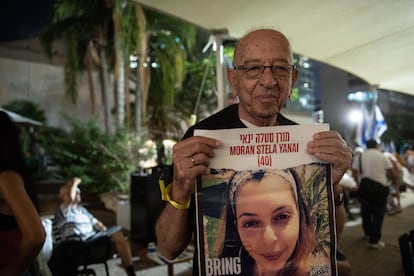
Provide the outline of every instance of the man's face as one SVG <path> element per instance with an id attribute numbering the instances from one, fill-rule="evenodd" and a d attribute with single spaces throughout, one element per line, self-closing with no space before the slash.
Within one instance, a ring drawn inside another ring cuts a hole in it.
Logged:
<path id="1" fill-rule="evenodd" d="M 281 78 L 275 77 L 270 68 L 266 68 L 262 74 L 255 78 L 248 78 L 244 70 L 228 69 L 228 78 L 231 85 L 233 94 L 239 97 L 239 117 L 258 126 L 271 125 L 275 123 L 276 116 L 280 111 L 291 94 L 292 89 L 298 77 L 298 71 L 294 70 L 285 78 Z M 267 30 L 261 30 L 252 33 L 245 37 L 239 45 L 234 58 L 234 66 L 257 64 L 258 65 L 276 65 L 287 66 L 292 65 L 292 55 L 290 51 L 288 43 L 285 38 L 275 31 Z"/>

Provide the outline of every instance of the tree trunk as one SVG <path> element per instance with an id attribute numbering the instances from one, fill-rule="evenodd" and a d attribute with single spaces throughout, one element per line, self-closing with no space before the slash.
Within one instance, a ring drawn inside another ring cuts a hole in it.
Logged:
<path id="1" fill-rule="evenodd" d="M 121 20 L 119 12 L 117 12 L 117 8 L 113 8 L 114 35 L 115 62 L 114 73 L 116 100 L 116 121 L 118 127 L 123 127 L 125 120 L 125 65 L 124 50 L 122 46 L 121 40 L 122 32 Z"/>
<path id="2" fill-rule="evenodd" d="M 102 100 L 104 112 L 104 119 L 105 129 L 106 133 L 112 133 L 112 128 L 110 123 L 111 119 L 111 116 L 108 95 L 109 97 L 109 84 L 108 63 L 105 51 L 106 45 L 106 39 L 104 35 L 105 31 L 101 29 L 99 33 L 99 53 L 101 64 L 100 68 L 101 84 Z"/>
<path id="3" fill-rule="evenodd" d="M 93 43 L 90 43 L 87 50 L 84 61 L 87 69 L 88 82 L 89 86 L 89 90 L 91 106 L 91 115 L 95 115 L 95 91 L 93 77 L 93 67 L 94 69 L 93 63 L 93 59 L 92 55 L 93 55 L 92 51 L 94 51 L 92 44 Z"/>
<path id="4" fill-rule="evenodd" d="M 135 109 L 136 107 L 136 129 L 137 133 L 141 133 L 142 121 L 142 117 L 146 117 L 146 110 L 148 94 L 150 79 L 149 68 L 144 66 L 147 61 L 148 53 L 148 46 L 147 25 L 146 18 L 142 6 L 137 4 L 136 7 L 136 17 L 138 21 L 139 31 L 139 35 L 138 52 L 139 54 L 137 72 L 137 84 L 137 88 Z"/>
<path id="5" fill-rule="evenodd" d="M 136 73 L 136 78 L 135 97 L 135 130 L 137 135 L 140 135 L 138 134 L 142 133 L 142 107 L 141 109 L 142 103 L 141 86 L 139 85 L 140 81 L 140 72 L 142 71 L 137 68 Z"/>
<path id="6" fill-rule="evenodd" d="M 130 123 L 131 119 L 130 100 L 130 96 L 129 77 L 130 70 L 129 65 L 129 60 L 127 59 L 126 58 L 124 66 L 125 74 L 124 80 L 125 79 L 124 91 L 125 97 L 125 125 L 128 125 L 126 126 L 131 127 Z"/>

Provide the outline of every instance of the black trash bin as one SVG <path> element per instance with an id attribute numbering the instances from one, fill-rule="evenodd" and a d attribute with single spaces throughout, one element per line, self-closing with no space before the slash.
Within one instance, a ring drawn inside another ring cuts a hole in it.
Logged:
<path id="1" fill-rule="evenodd" d="M 170 166 L 158 166 L 150 169 L 151 173 L 147 174 L 136 172 L 131 174 L 130 191 L 131 223 L 131 239 L 136 242 L 146 247 L 149 242 L 156 242 L 155 231 L 155 223 L 161 207 L 162 203 L 158 180 L 163 175 L 169 175 Z"/>

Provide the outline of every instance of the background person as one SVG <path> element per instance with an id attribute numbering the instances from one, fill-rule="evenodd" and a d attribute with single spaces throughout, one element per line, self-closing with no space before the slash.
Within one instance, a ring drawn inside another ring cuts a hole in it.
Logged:
<path id="1" fill-rule="evenodd" d="M 353 194 L 355 194 L 358 186 L 355 180 L 352 176 L 352 171 L 350 168 L 343 176 L 339 183 L 342 187 L 344 191 L 344 209 L 346 212 L 348 219 L 352 220 L 355 219 L 352 213 L 351 214 L 350 205 L 352 199 L 353 201 Z"/>
<path id="2" fill-rule="evenodd" d="M 414 174 L 414 143 L 413 143 L 405 150 L 404 155 L 404 159 L 406 166 L 411 174 Z"/>
<path id="3" fill-rule="evenodd" d="M 369 238 L 369 247 L 375 249 L 381 248 L 385 246 L 385 243 L 380 240 L 381 236 L 381 232 L 389 190 L 389 183 L 386 179 L 390 178 L 395 184 L 395 177 L 391 160 L 379 150 L 379 146 L 375 139 L 371 139 L 366 142 L 366 151 L 362 153 L 356 158 L 354 160 L 352 165 L 353 177 L 357 180 L 359 180 L 359 186 L 358 190 L 361 207 L 361 214 L 363 231 L 367 239 Z"/>
<path id="4" fill-rule="evenodd" d="M 237 172 L 230 181 L 228 187 L 225 216 L 226 226 L 226 232 L 221 257 L 241 256 L 241 260 L 243 275 L 309 275 L 309 267 L 307 262 L 315 244 L 315 230 L 308 207 L 305 203 L 300 189 L 301 184 L 296 182 L 290 170 L 275 170 L 251 170 Z"/>
<path id="5" fill-rule="evenodd" d="M 34 191 L 33 183 L 29 174 L 21 147 L 16 128 L 6 113 L 0 111 L 0 246 L 0 275 L 6 275 L 10 276 L 23 274 L 31 265 L 40 251 L 44 242 L 46 234 L 36 209 L 37 205 L 36 195 Z"/>
<path id="6" fill-rule="evenodd" d="M 390 191 L 387 200 L 386 206 L 388 215 L 394 215 L 402 212 L 400 197 L 401 186 L 402 180 L 402 166 L 399 162 L 394 153 L 385 152 L 384 154 L 389 158 L 393 166 L 394 179 L 388 177 L 388 183 Z"/>
<path id="7" fill-rule="evenodd" d="M 55 221 L 62 239 L 62 241 L 77 240 L 87 241 L 88 239 L 93 238 L 98 234 L 102 232 L 102 238 L 109 238 L 114 243 L 116 250 L 119 255 L 128 275 L 135 275 L 131 254 L 130 245 L 125 239 L 119 226 L 109 229 L 100 221 L 93 216 L 89 211 L 80 204 L 81 200 L 81 195 L 80 190 L 78 187 L 81 182 L 80 178 L 75 177 L 60 188 L 59 192 L 62 202 L 58 208 L 55 215 Z"/>
<path id="8" fill-rule="evenodd" d="M 299 73 L 293 64 L 293 53 L 288 40 L 282 33 L 272 29 L 258 29 L 247 34 L 237 44 L 234 55 L 233 68 L 228 70 L 227 74 L 234 96 L 239 98 L 239 103 L 229 106 L 192 127 L 186 133 L 182 141 L 177 143 L 173 148 L 173 167 L 172 188 L 170 192 L 170 200 L 162 211 L 156 223 L 156 232 L 158 248 L 165 257 L 172 259 L 179 255 L 191 241 L 195 225 L 194 198 L 195 185 L 197 177 L 208 172 L 210 158 L 214 157 L 214 149 L 220 146 L 220 141 L 200 136 L 193 136 L 194 129 L 221 129 L 287 125 L 297 124 L 283 116 L 280 112 L 291 94 Z M 335 201 L 340 202 L 342 188 L 337 184 L 350 165 L 352 157 L 352 152 L 338 133 L 334 131 L 328 131 L 315 134 L 312 141 L 307 144 L 307 152 L 314 155 L 325 162 L 333 164 L 332 180 L 334 184 Z M 198 264 L 196 255 L 193 264 L 193 271 L 197 274 Z M 336 219 L 341 225 L 345 222 L 343 215 L 337 215 Z"/>

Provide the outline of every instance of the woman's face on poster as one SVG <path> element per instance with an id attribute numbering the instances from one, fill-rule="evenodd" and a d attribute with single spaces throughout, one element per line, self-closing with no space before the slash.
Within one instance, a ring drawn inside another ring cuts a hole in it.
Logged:
<path id="1" fill-rule="evenodd" d="M 283 267 L 294 251 L 297 243 L 299 232 L 299 216 L 296 201 L 292 191 L 292 184 L 288 183 L 284 178 L 273 174 L 271 177 L 265 176 L 259 183 L 255 182 L 248 182 L 239 189 L 236 201 L 237 228 L 242 244 L 255 261 L 257 268 L 259 272 L 274 272 L 279 270 Z"/>

